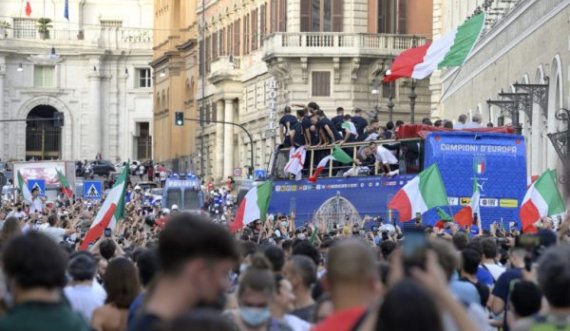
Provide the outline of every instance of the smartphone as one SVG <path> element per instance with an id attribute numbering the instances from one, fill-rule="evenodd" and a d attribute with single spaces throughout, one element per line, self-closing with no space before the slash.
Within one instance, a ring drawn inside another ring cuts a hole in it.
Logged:
<path id="1" fill-rule="evenodd" d="M 104 231 L 104 236 L 107 237 L 111 237 L 112 232 L 110 228 L 106 228 Z"/>
<path id="2" fill-rule="evenodd" d="M 425 264 L 426 254 L 429 245 L 428 240 L 425 233 L 423 229 L 417 228 L 413 228 L 411 229 L 407 229 L 404 233 L 404 239 L 402 247 L 402 251 L 404 266 L 405 273 L 409 276 L 410 274 L 410 270 L 415 267 L 425 268 Z"/>

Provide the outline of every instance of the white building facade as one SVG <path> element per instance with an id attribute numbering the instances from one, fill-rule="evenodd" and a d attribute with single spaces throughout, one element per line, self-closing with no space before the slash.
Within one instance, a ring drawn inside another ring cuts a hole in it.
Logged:
<path id="1" fill-rule="evenodd" d="M 152 58 L 152 24 L 153 6 L 151 0 L 70 0 L 66 19 L 65 0 L 31 1 L 31 15 L 26 15 L 25 2 L 18 0 L 0 1 L 0 156 L 2 160 L 40 159 L 91 160 L 100 152 L 104 160 L 152 159 L 152 75 L 149 63 Z M 56 113 L 63 113 L 63 127 L 52 120 Z M 44 17 L 51 20 L 46 29 L 48 33 L 42 33 L 41 22 Z M 19 120 L 11 122 L 1 122 L 7 120 Z"/>
<path id="2" fill-rule="evenodd" d="M 491 5 L 503 7 L 488 10 L 499 14 L 492 15 L 485 32 L 462 68 L 442 74 L 443 90 L 441 117 L 455 119 L 461 114 L 474 115 L 481 114 L 484 122 L 512 124 L 512 111 L 487 102 L 488 100 L 509 101 L 514 97 L 502 93 L 529 93 L 529 85 L 534 85 L 535 91 L 531 97 L 520 102 L 518 109 L 519 121 L 527 146 L 528 164 L 527 162 L 528 175 L 538 175 L 547 169 L 557 169 L 562 186 L 568 192 L 570 176 L 563 166 L 560 156 L 549 136 L 561 132 L 568 130 L 568 121 L 560 119 L 561 108 L 570 108 L 570 74 L 570 32 L 568 28 L 570 13 L 570 0 L 519 0 L 515 1 L 493 1 Z M 558 139 L 558 143 L 565 151 L 570 142 Z"/>

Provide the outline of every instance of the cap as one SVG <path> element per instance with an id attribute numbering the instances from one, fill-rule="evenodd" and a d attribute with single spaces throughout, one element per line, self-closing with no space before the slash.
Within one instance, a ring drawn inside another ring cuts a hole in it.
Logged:
<path id="1" fill-rule="evenodd" d="M 171 210 L 178 210 L 179 209 L 178 205 L 174 204 L 171 206 Z"/>
<path id="2" fill-rule="evenodd" d="M 142 188 L 138 185 L 136 185 L 135 188 L 135 190 L 139 190 Z"/>
<path id="3" fill-rule="evenodd" d="M 163 215 L 167 215 L 170 214 L 170 210 L 167 208 L 166 208 L 162 209 L 162 211 Z"/>

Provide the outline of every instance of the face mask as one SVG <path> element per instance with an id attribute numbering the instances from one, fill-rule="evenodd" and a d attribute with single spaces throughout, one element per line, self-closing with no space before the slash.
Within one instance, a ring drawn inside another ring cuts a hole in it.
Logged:
<path id="1" fill-rule="evenodd" d="M 287 228 L 288 226 L 288 222 L 286 221 L 282 221 L 281 224 L 282 227 Z"/>
<path id="2" fill-rule="evenodd" d="M 258 327 L 262 325 L 267 322 L 270 317 L 270 313 L 268 308 L 259 308 L 246 307 L 242 308 L 239 308 L 239 314 L 244 323 L 251 327 Z"/>
<path id="3" fill-rule="evenodd" d="M 297 235 L 298 239 L 303 240 L 305 239 L 305 234 L 301 234 L 303 233 L 299 234 L 298 237 Z"/>
<path id="4" fill-rule="evenodd" d="M 249 265 L 247 264 L 242 263 L 241 265 L 240 263 L 240 274 L 243 274 L 247 269 Z"/>

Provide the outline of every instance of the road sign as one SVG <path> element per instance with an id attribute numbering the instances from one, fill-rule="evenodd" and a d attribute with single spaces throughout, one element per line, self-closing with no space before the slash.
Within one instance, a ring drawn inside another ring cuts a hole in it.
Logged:
<path id="1" fill-rule="evenodd" d="M 257 180 L 264 180 L 266 177 L 266 170 L 264 169 L 256 169 L 254 172 L 254 179 Z"/>
<path id="2" fill-rule="evenodd" d="M 27 182 L 28 187 L 30 191 L 31 192 L 34 188 L 38 188 L 39 190 L 39 196 L 44 197 L 45 197 L 45 180 L 41 179 L 29 179 Z"/>
<path id="3" fill-rule="evenodd" d="M 95 200 L 101 200 L 102 198 L 103 190 L 103 186 L 101 181 L 85 181 L 83 184 L 83 197 L 84 199 Z"/>

